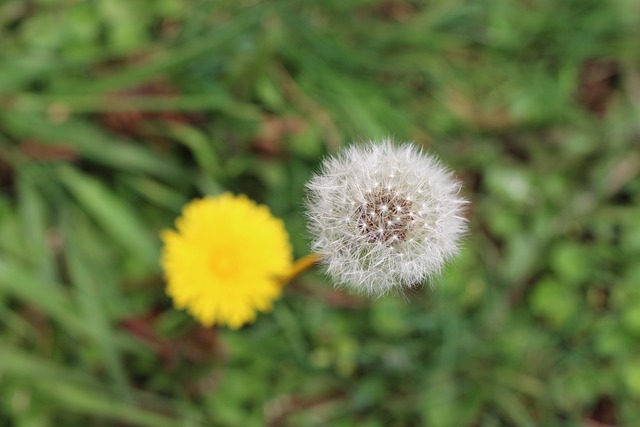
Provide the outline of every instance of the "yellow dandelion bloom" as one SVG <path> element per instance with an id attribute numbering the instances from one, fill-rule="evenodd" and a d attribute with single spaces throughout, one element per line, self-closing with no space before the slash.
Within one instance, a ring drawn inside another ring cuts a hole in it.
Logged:
<path id="1" fill-rule="evenodd" d="M 205 326 L 227 325 L 234 329 L 255 320 L 256 311 L 269 311 L 273 301 L 281 295 L 283 286 L 277 278 L 288 276 L 292 266 L 292 249 L 283 222 L 272 215 L 266 206 L 258 205 L 243 195 L 234 196 L 228 192 L 220 196 L 198 199 L 185 206 L 181 217 L 176 220 L 177 231 L 165 230 L 161 236 L 164 244 L 161 264 L 165 273 L 167 284 L 166 292 L 173 300 L 176 307 L 186 310 Z"/>

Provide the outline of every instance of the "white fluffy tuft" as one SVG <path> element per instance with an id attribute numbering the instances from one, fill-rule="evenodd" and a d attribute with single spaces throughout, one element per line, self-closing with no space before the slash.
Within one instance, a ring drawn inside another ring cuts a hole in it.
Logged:
<path id="1" fill-rule="evenodd" d="M 320 173 L 313 176 L 307 185 L 308 192 L 307 205 L 308 227 L 313 237 L 312 250 L 319 255 L 324 266 L 337 285 L 349 287 L 355 291 L 373 296 L 380 296 L 392 291 L 404 291 L 422 284 L 425 280 L 438 274 L 447 261 L 458 253 L 458 241 L 467 228 L 462 212 L 466 202 L 459 194 L 461 185 L 454 177 L 434 156 L 427 154 L 412 144 L 394 145 L 390 139 L 354 145 L 323 161 Z"/>

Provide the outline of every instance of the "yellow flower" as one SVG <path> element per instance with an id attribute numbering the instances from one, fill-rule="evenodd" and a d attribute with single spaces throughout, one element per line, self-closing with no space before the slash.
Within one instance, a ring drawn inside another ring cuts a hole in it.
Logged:
<path id="1" fill-rule="evenodd" d="M 182 217 L 176 220 L 177 231 L 166 230 L 161 234 L 164 245 L 162 263 L 167 283 L 166 292 L 173 300 L 176 307 L 185 309 L 204 325 L 225 324 L 235 329 L 254 320 L 258 311 L 269 311 L 273 301 L 281 295 L 283 286 L 278 279 L 290 273 L 292 265 L 292 251 L 283 222 L 272 215 L 266 206 L 258 205 L 243 195 L 235 196 L 226 192 L 220 196 L 194 200 L 183 209 Z"/>

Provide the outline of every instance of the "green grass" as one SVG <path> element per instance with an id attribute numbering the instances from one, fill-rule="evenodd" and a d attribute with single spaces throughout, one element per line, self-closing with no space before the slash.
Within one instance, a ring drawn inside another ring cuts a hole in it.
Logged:
<path id="1" fill-rule="evenodd" d="M 6 0 L 0 4 L 0 425 L 16 427 L 91 426 L 584 426 L 589 420 L 607 425 L 635 425 L 640 409 L 640 215 L 640 50 L 640 9 L 633 0 L 505 1 L 208 1 L 202 0 L 102 1 Z M 189 199 L 226 190 L 246 193 L 285 220 L 297 258 L 309 252 L 302 208 L 305 182 L 323 157 L 351 141 L 389 136 L 426 145 L 464 180 L 470 228 L 463 251 L 436 283 L 405 300 L 392 296 L 372 301 L 338 292 L 318 270 L 291 283 L 270 314 L 260 315 L 255 324 L 237 331 L 201 328 L 186 314 L 170 307 L 159 266 L 159 231 L 171 225 Z"/>

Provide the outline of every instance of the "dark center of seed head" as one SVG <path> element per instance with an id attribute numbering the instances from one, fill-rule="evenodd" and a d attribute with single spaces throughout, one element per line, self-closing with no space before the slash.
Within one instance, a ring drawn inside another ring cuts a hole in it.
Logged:
<path id="1" fill-rule="evenodd" d="M 413 228 L 416 217 L 413 204 L 405 195 L 397 192 L 393 189 L 383 188 L 366 193 L 363 203 L 358 207 L 354 213 L 357 223 L 358 230 L 369 243 L 381 243 L 389 247 L 395 244 L 406 240 L 408 232 Z"/>

